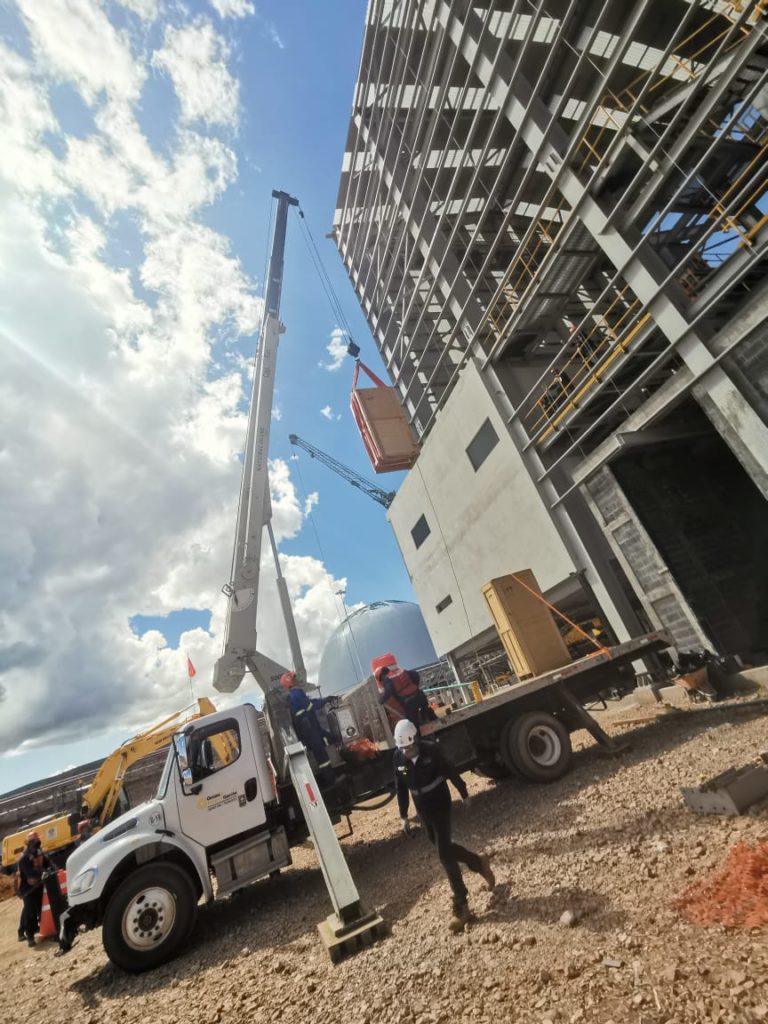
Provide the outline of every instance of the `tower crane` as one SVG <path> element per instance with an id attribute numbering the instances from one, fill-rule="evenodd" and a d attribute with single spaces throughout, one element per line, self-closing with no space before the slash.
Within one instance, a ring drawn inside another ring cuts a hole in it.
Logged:
<path id="1" fill-rule="evenodd" d="M 303 449 L 313 458 L 325 465 L 344 479 L 387 509 L 391 506 L 396 493 L 392 491 L 386 491 L 354 470 L 340 462 L 308 442 L 294 434 L 289 434 L 289 441 L 294 446 Z"/>

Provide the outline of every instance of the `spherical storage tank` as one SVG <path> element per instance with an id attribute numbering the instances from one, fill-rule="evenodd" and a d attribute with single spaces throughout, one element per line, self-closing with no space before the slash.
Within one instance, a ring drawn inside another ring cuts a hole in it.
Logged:
<path id="1" fill-rule="evenodd" d="M 438 660 L 421 611 L 415 603 L 401 601 L 382 601 L 367 605 L 351 613 L 336 629 L 325 646 L 319 667 L 319 685 L 324 695 L 338 694 L 352 688 L 371 674 L 370 663 L 373 658 L 390 652 L 395 655 L 400 666 L 406 668 L 416 668 L 433 663 Z"/>

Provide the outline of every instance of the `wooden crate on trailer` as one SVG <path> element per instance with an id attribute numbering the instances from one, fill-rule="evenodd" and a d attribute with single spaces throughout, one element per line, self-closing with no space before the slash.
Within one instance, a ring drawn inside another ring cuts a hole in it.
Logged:
<path id="1" fill-rule="evenodd" d="M 541 674 L 569 663 L 571 658 L 550 610 L 535 594 L 542 594 L 533 572 L 526 569 L 491 580 L 483 586 L 482 590 L 500 638 L 514 670 L 519 679 Z"/>

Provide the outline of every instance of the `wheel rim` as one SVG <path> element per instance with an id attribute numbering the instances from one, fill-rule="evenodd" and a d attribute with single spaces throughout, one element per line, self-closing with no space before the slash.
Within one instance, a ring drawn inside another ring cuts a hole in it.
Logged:
<path id="1" fill-rule="evenodd" d="M 123 936 L 127 944 L 133 949 L 141 951 L 159 944 L 171 933 L 176 915 L 176 904 L 172 893 L 166 889 L 158 887 L 149 887 L 142 890 L 134 896 L 124 911 L 122 923 Z"/>
<path id="2" fill-rule="evenodd" d="M 556 765 L 562 755 L 562 743 L 556 731 L 549 726 L 539 725 L 532 728 L 529 733 L 527 743 L 528 751 L 533 761 L 541 767 L 552 767 Z"/>

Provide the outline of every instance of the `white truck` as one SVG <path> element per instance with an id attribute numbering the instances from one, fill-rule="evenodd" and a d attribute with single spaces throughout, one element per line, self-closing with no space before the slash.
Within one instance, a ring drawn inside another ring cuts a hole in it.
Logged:
<path id="1" fill-rule="evenodd" d="M 263 529 L 269 533 L 294 666 L 303 675 L 303 665 L 295 625 L 272 534 L 267 459 L 277 344 L 280 332 L 279 305 L 287 211 L 297 201 L 276 191 L 277 210 L 263 325 L 259 346 L 245 452 L 232 578 L 224 590 L 229 600 L 225 649 L 214 670 L 214 686 L 232 693 L 250 671 L 264 693 L 263 715 L 247 704 L 211 714 L 185 726 L 174 738 L 155 799 L 125 814 L 76 850 L 68 860 L 69 905 L 60 922 L 60 950 L 70 949 L 79 929 L 102 926 L 104 947 L 113 963 L 128 971 L 147 970 L 175 956 L 193 927 L 199 902 L 221 898 L 292 863 L 290 848 L 311 836 L 332 904 L 332 913 L 317 928 L 333 960 L 372 941 L 386 930 L 382 918 L 363 907 L 333 825 L 375 796 L 392 796 L 391 733 L 371 679 L 329 713 L 337 742 L 331 749 L 336 781 L 321 792 L 308 755 L 293 731 L 287 698 L 278 681 L 286 669 L 257 650 L 256 613 Z M 654 632 L 514 686 L 428 726 L 460 770 L 476 769 L 495 778 L 514 772 L 534 781 L 552 781 L 566 772 L 571 758 L 570 731 L 585 727 L 605 746 L 611 742 L 582 705 L 615 683 L 617 670 L 653 651 L 671 646 L 668 636 Z M 346 742 L 363 736 L 376 742 L 376 756 L 359 763 L 343 758 Z"/>
<path id="2" fill-rule="evenodd" d="M 105 949 L 115 964 L 129 971 L 146 970 L 174 956 L 193 924 L 199 899 L 221 897 L 290 863 L 289 846 L 312 835 L 334 910 L 319 929 L 333 957 L 375 938 L 384 927 L 381 918 L 363 909 L 306 751 L 294 733 L 287 698 L 278 681 L 286 669 L 257 649 L 256 615 L 264 529 L 268 532 L 294 668 L 303 677 L 304 666 L 286 584 L 282 575 L 271 523 L 268 452 L 278 340 L 284 329 L 279 316 L 288 210 L 298 202 L 285 192 L 273 192 L 277 208 L 244 455 L 231 579 L 223 589 L 229 601 L 224 649 L 214 669 L 214 687 L 232 693 L 250 671 L 265 695 L 263 718 L 249 705 L 211 715 L 175 736 L 156 799 L 125 815 L 74 851 L 68 860 L 69 906 L 60 923 L 60 950 L 69 949 L 78 930 L 102 925 Z M 370 768 L 357 779 L 356 791 L 330 794 L 349 811 L 350 800 L 368 796 L 371 778 L 374 793 L 385 791 L 386 758 L 372 775 Z"/>

